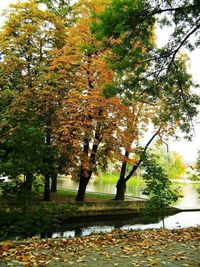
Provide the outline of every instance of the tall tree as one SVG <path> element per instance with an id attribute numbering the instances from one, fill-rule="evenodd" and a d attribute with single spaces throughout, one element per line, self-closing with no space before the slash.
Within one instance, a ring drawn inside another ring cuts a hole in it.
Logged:
<path id="1" fill-rule="evenodd" d="M 189 134 L 190 130 L 191 120 L 197 113 L 196 106 L 199 102 L 198 97 L 191 93 L 190 89 L 193 84 L 190 77 L 187 73 L 186 68 L 185 61 L 183 57 L 178 56 L 179 46 L 174 51 L 171 46 L 171 55 L 167 48 L 158 49 L 155 44 L 155 37 L 154 33 L 155 23 L 157 18 L 154 14 L 159 14 L 160 7 L 154 8 L 152 2 L 148 1 L 132 1 L 128 0 L 118 1 L 113 0 L 108 3 L 107 8 L 100 15 L 94 16 L 94 21 L 92 25 L 92 30 L 96 35 L 97 38 L 102 40 L 106 46 L 111 47 L 115 56 L 110 59 L 113 68 L 117 74 L 112 86 L 106 88 L 104 92 L 107 97 L 114 95 L 120 95 L 123 100 L 127 103 L 133 100 L 137 103 L 138 107 L 142 106 L 146 106 L 148 110 L 152 110 L 152 114 L 150 118 L 146 120 L 146 129 L 151 122 L 155 127 L 155 132 L 143 148 L 137 154 L 135 164 L 130 172 L 126 174 L 126 166 L 133 146 L 137 153 L 136 145 L 138 143 L 138 139 L 132 139 L 128 147 L 125 148 L 125 160 L 123 160 L 120 178 L 117 184 L 117 188 L 116 199 L 123 199 L 127 181 L 128 181 L 142 162 L 144 154 L 152 141 L 156 136 L 173 135 L 177 127 Z M 139 124 L 134 124 L 130 132 L 135 133 L 140 129 Z M 142 121 L 139 116 L 136 120 L 134 113 L 133 121 Z M 162 61 L 166 54 L 169 59 Z M 174 34 L 178 37 L 179 33 L 175 30 Z M 139 138 L 141 139 L 142 134 L 140 130 Z M 134 147 L 132 142 L 136 143 Z"/>
<path id="2" fill-rule="evenodd" d="M 69 29 L 66 44 L 62 49 L 57 51 L 52 64 L 52 70 L 58 73 L 57 77 L 60 84 L 64 87 L 68 86 L 70 90 L 63 99 L 59 113 L 58 127 L 56 127 L 58 142 L 62 144 L 62 148 L 70 154 L 72 170 L 77 171 L 80 180 L 78 192 L 76 200 L 80 201 L 84 200 L 87 185 L 92 175 L 98 164 L 103 164 L 107 157 L 111 157 L 119 148 L 118 132 L 120 132 L 120 122 L 123 118 L 123 114 L 126 109 L 116 97 L 108 99 L 102 96 L 103 86 L 111 81 L 114 73 L 110 70 L 105 58 L 112 52 L 102 47 L 100 42 L 96 41 L 90 31 L 91 14 L 98 5 L 101 1 L 81 1 L 79 4 L 80 12 L 80 16 L 75 26 Z"/>
<path id="3" fill-rule="evenodd" d="M 52 134 L 51 126 L 54 110 L 57 103 L 54 98 L 47 81 L 49 63 L 51 59 L 51 52 L 53 48 L 58 48 L 64 46 L 65 31 L 64 21 L 50 11 L 41 10 L 35 1 L 31 1 L 23 2 L 19 4 L 11 5 L 7 12 L 7 19 L 0 34 L 1 42 L 0 46 L 1 50 L 1 58 L 0 67 L 2 75 L 1 91 L 3 96 L 11 91 L 13 96 L 10 102 L 7 102 L 5 108 L 2 112 L 2 117 L 8 118 L 8 135 L 12 132 L 13 137 L 15 134 L 15 130 L 24 126 L 24 123 L 31 128 L 34 122 L 35 131 L 43 131 L 45 138 L 45 146 L 43 174 L 45 175 L 45 199 L 49 201 L 49 183 L 50 173 L 52 169 Z M 9 125 L 10 121 L 13 123 Z"/>

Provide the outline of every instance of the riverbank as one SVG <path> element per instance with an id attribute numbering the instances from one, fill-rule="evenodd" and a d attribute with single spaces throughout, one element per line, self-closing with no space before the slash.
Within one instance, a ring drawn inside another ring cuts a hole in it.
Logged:
<path id="1" fill-rule="evenodd" d="M 51 237 L 56 233 L 62 233 L 68 231 L 81 231 L 93 222 L 93 225 L 110 225 L 118 228 L 128 223 L 130 225 L 155 224 L 159 224 L 160 218 L 152 215 L 150 217 L 143 213 L 146 205 L 146 199 L 129 197 L 124 201 L 112 201 L 113 195 L 96 193 L 89 193 L 86 198 L 86 202 L 77 202 L 73 200 L 75 192 L 73 191 L 58 191 L 60 192 L 50 194 L 52 201 L 48 202 L 41 201 L 43 196 L 42 195 L 38 197 L 33 201 L 25 203 L 17 202 L 17 199 L 13 198 L 9 198 L 6 206 L 2 198 L 2 204 L 0 214 L 0 242 L 7 239 L 14 240 L 17 238 L 21 239 L 31 237 L 36 235 L 42 237 Z M 172 215 L 181 211 L 176 208 L 170 208 L 167 213 L 168 215 Z M 185 227 L 198 225 L 197 224 L 189 225 L 185 224 Z M 174 222 L 170 228 L 174 227 Z M 194 221 L 197 222 L 196 218 Z"/>
<path id="2" fill-rule="evenodd" d="M 0 243 L 0 267 L 9 266 L 47 266 L 51 267 L 68 266 L 96 266 L 133 266 L 137 267 L 154 266 L 164 266 L 171 267 L 186 266 L 199 267 L 200 257 L 199 244 L 200 246 L 200 227 L 190 228 L 174 230 L 151 230 L 137 231 L 115 230 L 107 234 L 95 234 L 84 237 L 79 237 L 68 239 L 39 239 L 33 238 L 29 240 L 12 242 L 10 241 Z"/>

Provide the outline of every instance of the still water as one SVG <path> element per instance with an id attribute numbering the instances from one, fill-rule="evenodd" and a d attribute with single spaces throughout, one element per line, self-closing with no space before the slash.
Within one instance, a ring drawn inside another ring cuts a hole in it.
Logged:
<path id="1" fill-rule="evenodd" d="M 100 222 L 86 223 L 81 223 L 71 226 L 67 226 L 65 231 L 53 233 L 51 237 L 54 238 L 62 237 L 66 237 L 84 236 L 89 235 L 92 233 L 103 233 L 110 232 L 115 229 L 134 230 L 154 229 L 158 229 L 163 227 L 163 221 L 161 220 L 156 223 L 148 223 L 138 222 L 137 218 L 131 218 L 126 220 L 117 220 Z M 181 212 L 171 216 L 166 217 L 164 220 L 165 228 L 170 229 L 176 229 L 181 228 L 194 227 L 200 225 L 200 212 Z"/>
<path id="2" fill-rule="evenodd" d="M 90 222 L 75 224 L 68 226 L 61 232 L 53 233 L 52 236 L 53 238 L 62 237 L 66 237 L 83 236 L 88 235 L 92 233 L 102 233 L 109 232 L 117 228 L 130 230 L 143 229 L 157 229 L 163 227 L 163 220 L 152 220 L 152 222 L 144 222 L 144 220 L 136 217 L 131 218 L 127 219 L 103 221 L 99 222 Z M 188 227 L 192 227 L 200 225 L 200 211 L 181 212 L 174 215 L 169 216 L 164 219 L 165 228 L 172 229 Z M 180 186 L 182 190 L 183 197 L 173 206 L 180 208 L 186 208 L 200 209 L 200 200 L 199 196 L 197 192 L 198 184 L 193 184 L 186 181 L 180 183 L 176 183 L 176 186 Z M 116 189 L 115 184 L 103 181 L 99 179 L 93 179 L 89 184 L 87 190 L 91 192 L 106 193 L 115 194 Z M 144 183 L 138 180 L 134 183 L 128 184 L 127 189 L 127 196 L 142 197 L 146 197 L 142 195 L 142 190 L 144 187 Z M 65 177 L 59 177 L 59 189 L 68 189 L 77 190 L 79 184 L 75 181 Z"/>
<path id="3" fill-rule="evenodd" d="M 176 186 L 180 187 L 182 192 L 183 197 L 179 199 L 177 203 L 173 206 L 180 208 L 199 208 L 200 210 L 200 198 L 197 189 L 200 184 L 195 184 L 188 181 L 185 181 L 177 183 L 176 181 L 175 186 Z M 92 179 L 89 183 L 87 188 L 87 192 L 91 192 L 106 193 L 115 194 L 116 190 L 116 185 L 114 184 L 110 181 L 106 182 L 98 178 L 96 179 Z M 146 196 L 142 195 L 142 191 L 144 188 L 144 183 L 140 179 L 136 179 L 134 183 L 128 183 L 127 185 L 126 196 L 142 197 L 145 198 L 145 197 Z M 58 188 L 61 189 L 66 189 L 77 190 L 78 188 L 78 182 L 73 180 L 68 177 L 59 177 L 58 182 Z"/>

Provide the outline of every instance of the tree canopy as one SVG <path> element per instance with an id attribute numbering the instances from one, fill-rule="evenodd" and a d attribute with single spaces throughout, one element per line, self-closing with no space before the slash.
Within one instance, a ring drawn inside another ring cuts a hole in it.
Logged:
<path id="1" fill-rule="evenodd" d="M 15 177 L 23 173 L 30 185 L 33 176 L 44 175 L 44 198 L 50 200 L 50 181 L 59 172 L 76 174 L 80 181 L 77 199 L 83 201 L 87 185 L 96 169 L 106 165 L 108 160 L 121 160 L 121 171 L 117 188 L 123 192 L 117 194 L 116 199 L 124 197 L 126 183 L 132 176 L 143 160 L 146 152 L 155 138 L 161 142 L 171 136 L 176 136 L 178 128 L 189 138 L 191 138 L 192 119 L 198 114 L 199 97 L 190 90 L 196 86 L 187 71 L 187 57 L 181 53 L 181 48 L 194 49 L 199 43 L 199 1 L 190 1 L 106 0 L 80 0 L 73 4 L 69 1 L 55 0 L 47 1 L 30 0 L 11 5 L 7 11 L 6 20 L 0 32 L 0 142 L 1 155 L 0 162 L 0 172 Z M 156 26 L 162 27 L 169 26 L 174 30 L 166 46 L 159 48 L 156 44 Z M 143 141 L 145 134 L 152 130 L 145 145 Z M 127 163 L 132 166 L 131 172 L 127 168 Z M 9 170 L 8 165 L 14 167 Z"/>

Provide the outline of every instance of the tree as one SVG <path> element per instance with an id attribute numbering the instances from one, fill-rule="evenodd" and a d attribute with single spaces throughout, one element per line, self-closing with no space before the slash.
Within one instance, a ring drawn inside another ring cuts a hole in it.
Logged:
<path id="1" fill-rule="evenodd" d="M 5 102 L 5 109 L 2 110 L 1 115 L 4 119 L 2 127 L 6 127 L 6 131 L 9 136 L 11 132 L 13 137 L 15 134 L 15 130 L 27 123 L 30 128 L 34 127 L 39 134 L 42 131 L 44 135 L 43 158 L 44 165 L 41 171 L 45 177 L 45 188 L 44 196 L 47 201 L 50 197 L 49 192 L 49 181 L 53 166 L 52 164 L 55 154 L 52 145 L 52 133 L 51 126 L 55 108 L 58 104 L 55 100 L 53 93 L 54 87 L 51 91 L 48 79 L 47 80 L 49 63 L 51 59 L 51 52 L 53 48 L 58 48 L 64 46 L 65 31 L 64 21 L 50 11 L 41 10 L 34 1 L 28 1 L 15 5 L 11 5 L 7 15 L 7 19 L 0 34 L 1 42 L 0 46 L 1 50 L 1 56 L 0 69 L 2 74 L 1 85 L 2 96 L 7 100 L 8 93 L 10 94 L 9 101 Z M 6 123 L 5 118 L 8 118 Z"/>
<path id="2" fill-rule="evenodd" d="M 44 142 L 43 143 L 44 137 L 43 133 L 35 129 L 34 126 L 31 127 L 24 124 L 23 127 L 18 128 L 13 135 L 9 135 L 9 139 L 6 138 L 3 143 L 3 146 L 1 146 L 0 167 L 0 173 L 4 173 L 4 174 L 12 179 L 18 180 L 19 175 L 24 175 L 24 189 L 28 191 L 32 191 L 32 182 L 36 179 L 35 175 L 39 174 L 43 164 L 43 160 L 44 154 L 43 156 L 44 148 L 43 150 Z"/>
<path id="3" fill-rule="evenodd" d="M 77 14 L 76 15 L 75 1 L 65 0 L 35 0 L 37 3 L 45 5 L 45 6 L 48 10 L 52 12 L 57 16 L 64 20 L 65 21 L 65 25 L 67 28 L 71 26 L 76 22 L 76 18 Z"/>
<path id="4" fill-rule="evenodd" d="M 146 185 L 145 189 L 143 190 L 143 194 L 149 196 L 148 204 L 147 208 L 149 209 L 147 213 L 153 213 L 159 215 L 161 215 L 161 217 L 163 221 L 163 228 L 164 226 L 164 217 L 166 214 L 168 210 L 170 205 L 178 200 L 179 197 L 181 196 L 178 188 L 173 189 L 172 186 L 171 182 L 163 167 L 157 163 L 157 161 L 155 157 L 151 155 L 146 155 L 146 156 L 143 162 L 143 165 L 145 169 L 145 174 L 143 175 Z"/>
<path id="5" fill-rule="evenodd" d="M 109 37 L 109 41 L 106 39 L 106 43 L 110 44 L 110 41 L 115 44 L 114 47 L 118 55 L 118 59 L 120 58 L 124 60 L 132 53 L 130 49 L 132 45 L 142 41 L 145 42 L 145 48 L 152 44 L 149 43 L 149 36 L 151 35 L 151 31 L 155 26 L 164 27 L 171 27 L 172 33 L 166 46 L 159 49 L 156 46 L 155 49 L 151 49 L 151 53 L 146 54 L 142 53 L 139 58 L 134 56 L 131 62 L 134 62 L 141 66 L 145 63 L 151 62 L 151 65 L 155 66 L 150 72 L 146 72 L 146 77 L 153 75 L 168 75 L 168 72 L 171 67 L 176 69 L 176 59 L 178 58 L 182 48 L 186 48 L 191 50 L 198 46 L 199 42 L 199 18 L 200 4 L 196 1 L 187 1 L 183 0 L 179 1 L 168 1 L 164 0 L 156 1 L 150 1 L 146 0 L 140 1 L 137 0 L 133 1 L 128 0 L 118 1 L 114 0 L 109 2 L 105 11 L 95 17 L 95 21 L 92 28 L 98 38 L 102 38 Z M 119 42 L 115 42 L 120 37 L 122 40 Z M 140 53 L 141 49 L 140 47 L 136 52 Z M 130 62 L 126 62 L 130 65 Z"/>
<path id="6" fill-rule="evenodd" d="M 41 172 L 45 178 L 44 198 L 50 200 L 50 178 L 55 177 L 63 162 L 63 157 L 66 161 L 64 168 L 75 170 L 79 176 L 80 182 L 77 200 L 84 200 L 87 185 L 94 171 L 99 165 L 103 166 L 108 158 L 119 158 L 122 162 L 121 175 L 117 185 L 118 191 L 115 199 L 123 199 L 127 182 L 140 165 L 147 150 L 154 139 L 158 137 L 162 140 L 167 135 L 175 135 L 175 129 L 179 128 L 190 135 L 190 119 L 197 114 L 196 105 L 200 102 L 195 95 L 190 93 L 190 88 L 193 84 L 186 70 L 185 57 L 178 55 L 177 49 L 171 50 L 176 54 L 170 54 L 166 48 L 158 49 L 155 44 L 155 22 L 157 18 L 155 14 L 165 13 L 163 6 L 169 5 L 165 1 L 159 2 L 159 8 L 155 7 L 153 1 L 124 0 L 120 1 L 114 0 L 80 1 L 72 7 L 68 1 L 56 0 L 30 1 L 11 6 L 6 23 L 0 35 L 1 44 L 0 79 L 0 93 L 2 97 L 0 111 L 1 121 L 1 145 L 9 151 L 4 137 L 12 136 L 13 143 L 19 137 L 23 139 L 27 134 L 22 128 L 27 125 L 26 129 L 28 133 L 34 128 L 38 137 L 42 131 L 44 138 L 40 153 L 43 157 L 43 164 L 35 168 L 36 173 Z M 142 146 L 141 140 L 149 127 L 153 127 L 153 132 L 146 144 Z M 131 163 L 133 167 L 130 172 L 127 172 L 127 163 Z M 42 10 L 37 3 L 42 3 L 46 5 L 46 9 Z M 163 62 L 167 54 L 170 59 Z M 194 23 L 190 20 L 188 15 L 187 23 Z M 176 38 L 181 35 L 176 30 Z M 187 7 L 191 15 L 193 11 Z M 181 23 L 179 16 L 176 20 Z"/>
<path id="7" fill-rule="evenodd" d="M 101 46 L 101 43 L 95 40 L 89 29 L 91 18 L 91 12 L 98 7 L 99 2 L 92 2 L 82 1 L 79 6 L 80 10 L 80 16 L 75 25 L 69 29 L 66 44 L 62 50 L 58 49 L 54 57 L 51 68 L 57 75 L 57 81 L 61 87 L 68 87 L 69 91 L 65 96 L 61 104 L 61 108 L 58 113 L 59 119 L 55 127 L 57 135 L 58 144 L 61 144 L 62 151 L 66 151 L 68 158 L 71 163 L 71 168 L 74 173 L 75 170 L 80 181 L 79 188 L 76 200 L 80 201 L 84 200 L 87 185 L 93 173 L 98 165 L 103 165 L 107 157 L 115 157 L 114 152 L 118 153 L 119 145 L 119 141 L 117 137 L 120 130 L 120 121 L 123 122 L 123 115 L 126 109 L 120 102 L 117 97 L 106 99 L 102 94 L 104 84 L 110 82 L 114 74 L 109 68 L 106 59 L 110 51 Z"/>
<path id="8" fill-rule="evenodd" d="M 196 107 L 199 102 L 199 98 L 190 92 L 190 88 L 194 86 L 186 70 L 185 58 L 175 53 L 170 60 L 163 61 L 163 57 L 168 53 L 165 49 L 158 49 L 155 44 L 155 36 L 154 31 L 156 19 L 155 10 L 159 13 L 160 8 L 154 10 L 153 3 L 149 1 L 132 1 L 128 0 L 118 1 L 113 0 L 108 3 L 106 9 L 100 14 L 94 15 L 94 21 L 92 25 L 92 30 L 98 39 L 102 40 L 106 47 L 111 47 L 115 56 L 110 57 L 111 66 L 117 75 L 113 82 L 113 86 L 108 87 L 103 91 L 107 97 L 114 95 L 120 95 L 121 99 L 132 109 L 131 105 L 132 101 L 137 103 L 138 109 L 141 106 L 151 111 L 151 117 L 143 121 L 144 115 L 141 117 L 134 114 L 131 127 L 127 125 L 127 133 L 132 132 L 132 138 L 128 147 L 126 146 L 119 180 L 117 184 L 117 191 L 115 199 L 123 199 L 127 181 L 128 181 L 140 165 L 147 150 L 152 141 L 157 137 L 161 139 L 168 135 L 175 135 L 175 129 L 179 128 L 187 134 L 189 139 L 190 127 L 190 122 L 193 117 L 197 115 Z M 149 125 L 155 126 L 155 131 L 149 139 L 144 147 L 138 146 L 139 141 L 144 133 L 148 129 Z M 126 173 L 127 162 L 132 153 L 135 153 L 132 171 Z M 137 133 L 134 138 L 134 133 Z M 139 115 L 144 114 L 140 112 Z M 139 124 L 134 122 L 140 122 Z"/>

